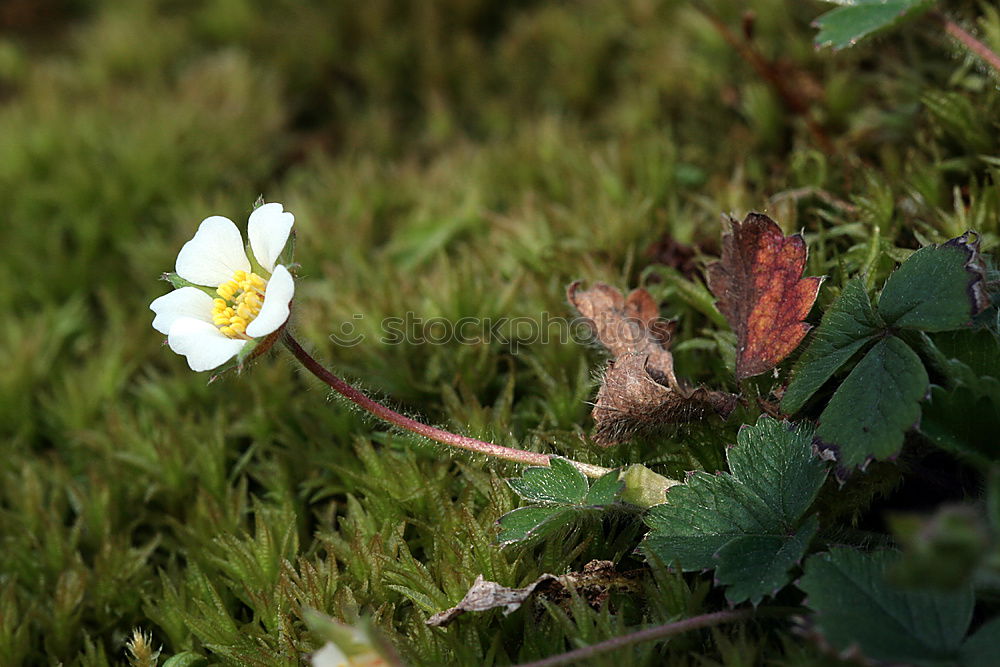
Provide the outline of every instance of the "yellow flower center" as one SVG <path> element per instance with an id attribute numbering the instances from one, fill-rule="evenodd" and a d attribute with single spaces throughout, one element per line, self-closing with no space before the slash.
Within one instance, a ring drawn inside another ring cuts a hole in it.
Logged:
<path id="1" fill-rule="evenodd" d="M 255 273 L 238 270 L 234 274 L 232 279 L 220 285 L 216 291 L 219 298 L 214 299 L 212 316 L 213 322 L 223 334 L 231 338 L 249 339 L 245 332 L 247 327 L 260 312 L 265 296 L 267 281 Z"/>

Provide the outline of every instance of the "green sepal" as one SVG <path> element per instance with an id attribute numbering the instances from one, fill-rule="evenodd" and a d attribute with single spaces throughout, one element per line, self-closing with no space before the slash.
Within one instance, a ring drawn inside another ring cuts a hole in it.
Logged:
<path id="1" fill-rule="evenodd" d="M 256 274 L 267 280 L 269 280 L 271 276 L 271 272 L 266 270 L 257 260 L 249 242 L 245 243 L 245 252 L 251 266 L 251 271 Z"/>
<path id="2" fill-rule="evenodd" d="M 681 483 L 658 474 L 641 464 L 634 464 L 627 467 L 621 472 L 620 479 L 624 486 L 621 496 L 621 501 L 643 508 L 648 508 L 664 502 L 668 489 Z"/>
<path id="3" fill-rule="evenodd" d="M 276 260 L 276 265 L 282 265 L 294 273 L 293 268 L 297 266 L 294 260 L 295 253 L 296 235 L 294 228 L 293 228 L 290 233 L 284 247 Z"/>
<path id="4" fill-rule="evenodd" d="M 176 289 L 183 287 L 194 287 L 204 292 L 213 298 L 217 298 L 218 295 L 215 287 L 210 287 L 196 284 L 184 279 L 174 272 L 169 272 L 161 274 L 161 279 L 170 283 Z"/>

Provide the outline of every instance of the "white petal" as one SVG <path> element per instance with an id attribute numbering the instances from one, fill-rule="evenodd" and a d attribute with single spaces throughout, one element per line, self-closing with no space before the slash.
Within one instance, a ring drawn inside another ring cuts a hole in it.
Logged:
<path id="1" fill-rule="evenodd" d="M 201 223 L 194 237 L 183 246 L 176 259 L 176 271 L 182 278 L 198 285 L 217 286 L 231 279 L 236 270 L 250 271 L 250 264 L 245 253 L 242 236 L 233 222 L 227 218 L 220 216 L 211 216 Z"/>
<path id="2" fill-rule="evenodd" d="M 194 287 L 185 286 L 157 298 L 150 304 L 150 308 L 155 314 L 152 326 L 158 331 L 164 334 L 168 334 L 171 326 L 175 320 L 181 317 L 189 317 L 211 323 L 213 303 L 213 298 L 203 291 Z"/>
<path id="3" fill-rule="evenodd" d="M 190 368 L 195 371 L 205 371 L 218 367 L 240 352 L 246 341 L 241 339 L 230 339 L 223 334 L 212 324 L 201 320 L 188 317 L 180 317 L 173 322 L 168 335 L 168 344 L 173 351 L 186 357 Z"/>
<path id="4" fill-rule="evenodd" d="M 258 263 L 269 272 L 273 272 L 275 263 L 286 245 L 295 218 L 290 212 L 284 212 L 281 203 L 267 203 L 254 210 L 249 217 L 248 228 L 248 236 L 251 248 Z"/>
<path id="5" fill-rule="evenodd" d="M 267 285 L 264 300 L 259 315 L 247 326 L 246 334 L 255 338 L 265 336 L 275 331 L 288 320 L 290 312 L 290 303 L 294 294 L 294 280 L 286 268 L 282 265 L 276 265 Z"/>
<path id="6" fill-rule="evenodd" d="M 331 642 L 327 642 L 322 648 L 311 656 L 311 662 L 313 667 L 348 667 L 349 663 L 347 656 L 335 645 Z"/>

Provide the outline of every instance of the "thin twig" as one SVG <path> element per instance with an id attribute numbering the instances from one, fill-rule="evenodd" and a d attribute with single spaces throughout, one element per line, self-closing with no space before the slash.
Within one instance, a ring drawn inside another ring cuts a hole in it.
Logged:
<path id="1" fill-rule="evenodd" d="M 765 58 L 747 38 L 740 39 L 731 31 L 724 21 L 703 2 L 698 1 L 691 5 L 708 20 L 719 34 L 756 72 L 775 92 L 788 112 L 801 118 L 824 154 L 831 155 L 835 153 L 835 147 L 826 132 L 810 115 L 810 104 L 785 74 L 771 61 Z"/>
<path id="2" fill-rule="evenodd" d="M 533 662 L 520 664 L 516 667 L 555 667 L 561 665 L 572 664 L 608 652 L 645 642 L 667 638 L 693 630 L 745 620 L 761 614 L 786 616 L 793 612 L 788 609 L 739 609 L 710 613 L 646 629 L 617 637 L 595 644 Z"/>
<path id="3" fill-rule="evenodd" d="M 428 425 L 405 416 L 372 399 L 324 367 L 302 348 L 292 335 L 286 331 L 281 338 L 288 349 L 310 372 L 337 392 L 352 402 L 380 419 L 404 429 L 437 442 L 492 457 L 532 466 L 546 467 L 550 466 L 550 456 L 545 454 L 510 448 L 453 433 Z M 594 465 L 568 460 L 575 468 L 588 477 L 597 478 L 612 471 L 609 469 Z"/>

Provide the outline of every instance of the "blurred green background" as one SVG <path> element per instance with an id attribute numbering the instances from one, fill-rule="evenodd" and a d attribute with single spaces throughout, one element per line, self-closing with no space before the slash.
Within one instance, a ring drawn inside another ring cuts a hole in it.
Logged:
<path id="1" fill-rule="evenodd" d="M 655 0 L 294 2 L 290 0 L 6 0 L 0 8 L 0 353 L 0 664 L 129 665 L 125 641 L 140 627 L 179 664 L 298 664 L 316 644 L 301 622 L 303 605 L 346 620 L 369 615 L 412 664 L 501 664 L 538 657 L 706 607 L 706 582 L 655 571 L 644 575 L 645 602 L 601 611 L 547 609 L 463 620 L 445 631 L 424 628 L 425 617 L 456 602 L 477 574 L 512 586 L 601 557 L 630 562 L 630 529 L 578 528 L 558 543 L 502 550 L 493 544 L 494 521 L 516 502 L 501 480 L 517 468 L 458 456 L 391 432 L 334 402 L 282 352 L 210 385 L 160 343 L 147 304 L 169 288 L 157 280 L 204 217 L 220 213 L 243 225 L 258 194 L 296 214 L 299 279 L 292 325 L 300 339 L 337 370 L 409 413 L 467 434 L 608 465 L 641 459 L 674 474 L 697 466 L 680 447 L 599 451 L 584 439 L 600 351 L 573 345 L 382 345 L 378 340 L 380 319 L 412 312 L 424 318 L 571 316 L 562 290 L 573 279 L 603 280 L 624 288 L 645 281 L 679 322 L 678 364 L 685 375 L 724 388 L 733 339 L 717 328 L 698 276 L 653 268 L 666 236 L 691 248 L 694 267 L 717 251 L 721 214 L 765 210 L 788 232 L 804 230 L 811 247 L 809 274 L 830 276 L 819 301 L 828 304 L 845 277 L 865 270 L 874 286 L 909 249 L 978 229 L 988 250 L 997 244 L 1000 196 L 997 81 L 929 24 L 915 25 L 868 45 L 839 54 L 814 50 L 810 22 L 829 5 L 788 0 L 696 4 Z M 812 654 L 765 633 L 740 627 L 609 658 L 617 666 L 687 661 L 689 652 L 717 661 Z M 955 2 L 949 8 L 995 49 L 1000 49 L 1000 16 L 990 3 Z M 354 321 L 367 338 L 356 347 L 340 348 L 327 338 L 346 321 Z"/>

